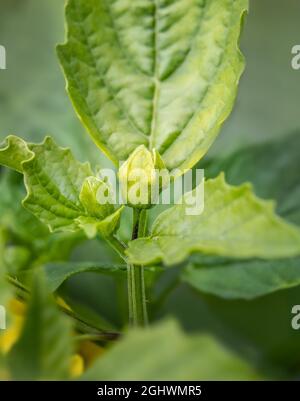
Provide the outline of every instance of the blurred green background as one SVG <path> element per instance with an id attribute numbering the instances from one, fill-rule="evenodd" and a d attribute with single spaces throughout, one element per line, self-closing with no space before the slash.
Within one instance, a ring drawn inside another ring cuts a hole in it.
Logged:
<path id="1" fill-rule="evenodd" d="M 55 52 L 55 45 L 64 40 L 63 0 L 1 0 L 0 11 L 0 43 L 7 48 L 7 70 L 0 72 L 0 140 L 12 133 L 33 141 L 41 141 L 45 134 L 52 134 L 60 145 L 71 147 L 78 158 L 102 165 L 108 163 L 94 145 L 78 121 L 64 88 L 64 81 Z M 299 98 L 300 92 L 300 71 L 294 71 L 291 67 L 291 47 L 300 41 L 300 0 L 250 0 L 250 13 L 247 19 L 242 37 L 242 48 L 247 63 L 245 72 L 242 78 L 237 101 L 233 113 L 224 126 L 220 135 L 207 156 L 222 156 L 245 146 L 288 135 L 300 128 Z M 289 312 L 294 304 L 300 303 L 299 287 L 283 291 L 251 301 L 226 301 L 210 296 L 195 294 L 182 285 L 169 299 L 162 314 L 175 314 L 189 330 L 211 330 L 249 358 L 262 365 L 270 363 L 274 366 L 292 368 L 300 358 L 300 333 L 291 330 Z M 113 283 L 88 274 L 83 281 L 81 276 L 69 281 L 64 290 L 69 297 L 85 300 L 87 304 L 118 325 L 120 319 Z M 73 257 L 77 260 L 110 258 L 106 249 L 98 247 L 93 242 L 78 249 Z"/>

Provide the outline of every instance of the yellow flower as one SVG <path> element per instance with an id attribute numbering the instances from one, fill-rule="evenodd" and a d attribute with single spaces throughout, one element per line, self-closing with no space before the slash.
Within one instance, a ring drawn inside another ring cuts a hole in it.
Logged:
<path id="1" fill-rule="evenodd" d="M 84 361 L 81 355 L 77 354 L 76 354 L 71 357 L 70 366 L 69 372 L 71 377 L 74 378 L 78 377 L 82 375 L 84 371 Z"/>
<path id="2" fill-rule="evenodd" d="M 79 352 L 83 357 L 87 366 L 90 366 L 97 358 L 103 354 L 104 350 L 104 348 L 99 346 L 96 344 L 90 341 L 85 340 L 80 343 L 80 348 Z"/>
<path id="3" fill-rule="evenodd" d="M 3 331 L 3 332 L 0 336 L 0 351 L 4 354 L 8 353 L 11 349 L 18 339 L 21 333 L 23 325 L 24 320 L 24 316 L 15 316 L 12 323 L 10 327 Z"/>
<path id="4" fill-rule="evenodd" d="M 1 331 L 0 338 L 0 352 L 4 355 L 9 352 L 20 336 L 24 323 L 27 308 L 26 304 L 13 297 L 8 303 L 8 310 L 11 312 L 12 316 L 11 322 L 9 326 L 6 330 Z M 82 375 L 85 369 L 85 365 L 88 366 L 99 356 L 103 353 L 104 349 L 89 341 L 81 341 L 78 352 L 71 357 L 69 369 L 70 378 L 76 378 Z M 66 309 L 71 310 L 69 306 L 64 301 L 61 297 L 57 297 L 57 303 Z M 0 376 L 3 380 L 4 374 L 7 375 L 6 371 L 1 371 Z"/>
<path id="5" fill-rule="evenodd" d="M 15 298 L 11 298 L 8 304 L 8 310 L 14 315 L 20 316 L 24 316 L 27 308 L 25 303 Z"/>
<path id="6" fill-rule="evenodd" d="M 0 334 L 0 351 L 3 355 L 9 352 L 18 339 L 21 333 L 24 321 L 26 310 L 26 304 L 15 298 L 12 298 L 8 303 L 8 309 L 12 315 L 12 320 L 10 326 Z"/>

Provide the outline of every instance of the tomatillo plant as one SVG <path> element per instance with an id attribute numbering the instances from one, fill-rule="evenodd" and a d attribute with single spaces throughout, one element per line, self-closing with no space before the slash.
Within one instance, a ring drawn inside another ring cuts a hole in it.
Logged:
<path id="1" fill-rule="evenodd" d="M 170 207 L 158 216 L 148 231 L 147 212 L 155 204 L 171 173 L 176 169 L 178 175 L 191 168 L 205 155 L 232 109 L 239 79 L 245 65 L 238 46 L 242 20 L 248 8 L 248 0 L 179 0 L 175 1 L 149 0 L 131 1 L 69 0 L 66 7 L 67 41 L 56 50 L 67 81 L 67 90 L 77 114 L 96 144 L 117 166 L 122 162 L 118 172 L 123 201 L 116 202 L 116 196 L 110 183 L 94 171 L 88 163 L 83 164 L 75 160 L 70 150 L 61 148 L 48 136 L 42 144 L 27 143 L 16 136 L 8 136 L 0 149 L 0 163 L 23 174 L 27 195 L 22 204 L 53 231 L 84 232 L 89 239 L 102 236 L 121 257 L 127 267 L 128 275 L 129 320 L 132 325 L 147 325 L 147 314 L 144 272 L 150 265 L 171 266 L 188 261 L 191 254 L 244 259 L 259 258 L 264 259 L 289 258 L 300 254 L 300 230 L 277 216 L 272 202 L 257 199 L 248 183 L 237 187 L 228 185 L 223 174 L 205 182 L 204 211 L 196 216 L 185 213 L 191 197 L 196 194 L 196 188 L 183 196 L 182 203 Z M 132 237 L 126 244 L 120 240 L 119 225 L 125 207 L 124 203 L 133 210 Z M 188 265 L 184 271 L 185 280 L 192 284 L 197 282 L 197 270 Z"/>

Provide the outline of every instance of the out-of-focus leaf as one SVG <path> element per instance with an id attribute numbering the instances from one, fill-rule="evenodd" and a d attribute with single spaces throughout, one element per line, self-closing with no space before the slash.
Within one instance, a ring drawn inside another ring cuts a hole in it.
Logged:
<path id="1" fill-rule="evenodd" d="M 49 295 L 43 280 L 41 277 L 35 277 L 32 288 L 32 294 L 23 329 L 19 339 L 10 352 L 8 357 L 8 361 L 12 377 L 15 379 L 34 380 L 45 379 L 49 380 L 58 379 L 66 379 L 68 376 L 72 346 L 71 327 L 69 322 L 63 314 L 59 312 L 53 300 Z"/>
<path id="2" fill-rule="evenodd" d="M 205 184 L 204 210 L 202 214 L 196 215 L 188 215 L 186 211 L 189 203 L 177 205 L 160 214 L 153 224 L 151 236 L 147 238 L 138 239 L 129 243 L 127 254 L 132 263 L 143 264 L 155 263 L 162 261 L 168 265 L 181 262 L 193 252 L 239 258 L 245 258 L 258 257 L 267 259 L 288 257 L 300 255 L 300 230 L 296 227 L 287 223 L 275 214 L 273 202 L 261 200 L 254 195 L 251 188 L 248 184 L 237 187 L 227 185 L 222 174 L 218 178 L 208 180 Z M 190 196 L 194 196 L 193 192 L 185 195 L 185 199 Z"/>
<path id="3" fill-rule="evenodd" d="M 58 54 L 66 76 L 69 95 L 80 118 L 95 141 L 114 161 L 125 160 L 136 147 L 142 144 L 158 150 L 168 168 L 188 168 L 195 164 L 207 151 L 219 131 L 220 127 L 231 111 L 241 73 L 244 67 L 244 61 L 237 44 L 240 34 L 241 20 L 248 7 L 248 0 L 205 1 L 183 0 L 172 2 L 139 1 L 133 8 L 130 1 L 69 0 L 66 10 L 66 18 L 68 26 L 67 43 L 58 47 Z"/>
<path id="4" fill-rule="evenodd" d="M 198 290 L 224 298 L 233 299 L 251 299 L 277 291 L 300 285 L 300 258 L 292 258 L 290 259 L 275 260 L 265 261 L 261 260 L 239 261 L 230 261 L 219 265 L 217 261 L 212 265 L 205 265 L 205 263 L 191 264 L 184 269 L 183 280 Z"/>
<path id="5" fill-rule="evenodd" d="M 281 379 L 299 376 L 300 348 L 299 331 L 292 329 L 291 320 L 293 316 L 291 312 L 293 305 L 299 304 L 299 287 L 289 288 L 250 300 L 240 299 L 226 299 L 199 291 L 192 291 L 186 283 L 181 283 L 167 298 L 159 311 L 159 318 L 172 315 L 190 332 L 207 332 L 211 333 L 239 354 L 247 358 L 252 364 L 263 368 L 274 377 Z M 173 269 L 167 271 L 172 274 Z"/>
<path id="6" fill-rule="evenodd" d="M 91 307 L 86 300 L 78 300 L 75 296 L 71 297 L 65 296 L 62 299 L 59 295 L 59 300 L 63 299 L 64 305 L 66 304 L 71 311 L 64 309 L 64 312 L 69 313 L 72 317 L 77 328 L 79 332 L 93 335 L 94 334 L 98 335 L 103 336 L 103 339 L 115 339 L 119 336 L 119 332 L 117 331 L 116 326 L 111 320 L 109 314 L 107 318 L 99 311 Z"/>
<path id="7" fill-rule="evenodd" d="M 6 245 L 3 252 L 3 256 L 4 262 L 8 272 L 13 275 L 17 275 L 20 271 L 27 268 L 32 263 L 31 259 L 32 255 L 29 249 L 23 246 L 14 246 L 10 245 L 10 246 Z"/>
<path id="8" fill-rule="evenodd" d="M 293 222 L 300 224 L 300 180 L 299 176 L 300 166 L 300 133 L 296 132 L 279 140 L 278 140 L 248 147 L 240 150 L 225 158 L 219 158 L 212 159 L 201 165 L 205 170 L 205 176 L 210 178 L 218 175 L 221 171 L 225 172 L 226 180 L 233 185 L 238 185 L 250 180 L 258 196 L 268 199 L 274 199 L 278 202 L 277 209 L 278 213 Z"/>
<path id="9" fill-rule="evenodd" d="M 93 176 L 89 163 L 82 164 L 75 159 L 70 150 L 58 147 L 50 137 L 46 137 L 43 143 L 38 145 L 27 143 L 15 136 L 9 136 L 0 149 L 0 164 L 16 169 L 24 174 L 25 185 L 27 190 L 27 195 L 23 202 L 24 207 L 36 216 L 53 231 L 64 231 L 75 232 L 83 229 L 88 237 L 95 237 L 98 231 L 105 236 L 110 235 L 118 226 L 122 207 L 116 210 L 112 204 L 112 211 L 99 203 L 98 208 L 102 210 L 103 219 L 99 219 L 99 214 L 91 214 L 82 202 L 85 197 L 81 197 L 86 181 Z M 16 156 L 16 161 L 13 165 L 10 161 Z"/>
<path id="10" fill-rule="evenodd" d="M 18 243 L 30 245 L 36 241 L 42 242 L 49 235 L 49 231 L 46 226 L 25 209 L 21 204 L 22 200 L 25 196 L 25 191 L 21 175 L 8 170 L 2 172 L 0 178 L 0 190 L 1 194 L 0 201 L 0 224 L 7 229 Z"/>
<path id="11" fill-rule="evenodd" d="M 147 329 L 141 329 L 129 332 L 122 340 L 97 361 L 82 377 L 86 380 L 211 380 L 215 379 L 224 380 L 251 380 L 259 378 L 256 372 L 238 357 L 227 350 L 215 340 L 207 335 L 197 335 L 189 336 L 183 333 L 175 322 L 167 321 Z"/>
<path id="12" fill-rule="evenodd" d="M 91 263 L 85 262 L 79 263 L 71 262 L 69 263 L 62 263 L 50 264 L 45 266 L 45 270 L 48 287 L 52 292 L 56 291 L 64 282 L 73 276 L 85 272 L 93 272 L 101 274 L 110 275 L 121 275 L 123 276 L 127 269 L 124 265 L 98 264 L 98 265 Z"/>

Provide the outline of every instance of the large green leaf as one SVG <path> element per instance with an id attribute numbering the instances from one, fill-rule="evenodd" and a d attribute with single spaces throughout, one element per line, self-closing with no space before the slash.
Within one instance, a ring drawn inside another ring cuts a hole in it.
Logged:
<path id="1" fill-rule="evenodd" d="M 159 216 L 153 225 L 150 237 L 132 241 L 127 252 L 129 258 L 133 263 L 146 264 L 163 261 L 167 265 L 178 263 L 185 259 L 192 252 L 198 252 L 208 254 L 240 258 L 260 257 L 268 259 L 295 256 L 300 254 L 300 232 L 298 228 L 287 223 L 275 214 L 273 202 L 260 200 L 253 193 L 251 187 L 247 184 L 237 187 L 229 186 L 221 174 L 218 178 L 209 180 L 205 184 L 205 198 L 204 213 L 194 216 L 187 215 L 185 203 L 170 208 Z M 185 198 L 190 196 L 189 192 Z"/>
<path id="2" fill-rule="evenodd" d="M 86 199 L 94 199 L 96 204 L 97 187 L 90 185 L 91 181 L 106 184 L 94 177 L 89 163 L 82 164 L 74 158 L 70 150 L 58 147 L 50 137 L 46 137 L 42 144 L 28 144 L 20 138 L 13 136 L 9 136 L 0 148 L 0 163 L 23 173 L 27 191 L 27 195 L 23 202 L 24 207 L 31 212 L 49 227 L 50 231 L 77 231 L 83 229 L 88 237 L 93 237 L 99 232 L 107 236 L 116 229 L 118 225 L 122 208 L 115 210 L 113 205 L 102 205 L 98 202 L 98 210 L 88 210 L 85 203 Z"/>
<path id="3" fill-rule="evenodd" d="M 140 329 L 128 333 L 125 338 L 96 362 L 86 373 L 83 377 L 86 380 L 211 380 L 215 379 L 230 380 L 250 380 L 257 379 L 258 375 L 244 362 L 210 337 L 206 335 L 187 336 L 181 331 L 176 323 L 172 321 L 168 321 L 147 329 Z"/>
<path id="4" fill-rule="evenodd" d="M 299 177 L 300 161 L 299 157 L 300 145 L 300 134 L 296 132 L 286 137 L 275 141 L 256 145 L 242 149 L 225 158 L 212 159 L 201 165 L 205 168 L 205 176 L 215 177 L 220 171 L 224 171 L 229 182 L 236 185 L 246 181 L 251 181 L 257 194 L 265 198 L 275 198 L 277 202 L 277 210 L 279 214 L 296 223 L 300 223 L 300 182 Z M 188 267 L 183 276 L 184 280 L 194 287 L 204 292 L 209 293 L 225 298 L 237 298 L 250 299 L 276 291 L 300 285 L 300 262 L 299 258 L 268 261 L 254 260 L 244 262 L 231 260 L 222 261 L 213 259 L 205 260 L 199 259 Z"/>
<path id="5" fill-rule="evenodd" d="M 282 379 L 299 377 L 300 348 L 299 331 L 292 329 L 291 320 L 293 316 L 291 312 L 293 305 L 299 304 L 299 287 L 287 288 L 286 290 L 278 291 L 251 300 L 239 299 L 226 299 L 199 291 L 192 291 L 188 285 L 182 282 L 170 295 L 165 301 L 163 307 L 160 311 L 159 318 L 173 315 L 187 331 L 207 332 L 212 333 L 219 339 L 255 365 L 263 368 L 273 378 Z M 171 274 L 175 269 L 168 269 L 166 274 Z M 222 279 L 226 282 L 226 273 Z"/>
<path id="6" fill-rule="evenodd" d="M 272 141 L 247 147 L 235 152 L 231 155 L 225 158 L 214 158 L 201 165 L 205 170 L 206 177 L 214 177 L 224 170 L 228 182 L 233 185 L 238 185 L 250 180 L 258 196 L 269 199 L 270 198 L 277 200 L 277 209 L 278 213 L 293 222 L 300 224 L 300 181 L 299 177 L 300 165 L 300 132 L 298 131 L 290 135 L 286 136 L 280 140 Z"/>
<path id="7" fill-rule="evenodd" d="M 245 65 L 237 44 L 240 34 L 241 19 L 248 7 L 248 0 L 179 0 L 175 1 L 161 0 L 138 0 L 134 5 L 128 0 L 69 0 L 66 11 L 68 31 L 66 44 L 58 47 L 58 54 L 66 76 L 69 94 L 77 113 L 96 143 L 115 161 L 126 159 L 137 146 L 143 144 L 160 152 L 168 168 L 190 168 L 205 154 L 232 108 L 240 75 Z"/>
<path id="8" fill-rule="evenodd" d="M 75 275 L 85 272 L 91 272 L 112 275 L 115 277 L 118 275 L 122 275 L 126 274 L 127 269 L 126 265 L 121 265 L 101 264 L 97 264 L 85 262 L 79 263 L 71 262 L 69 263 L 58 263 L 46 265 L 45 268 L 46 275 L 48 287 L 51 291 L 56 291 L 65 281 L 69 279 Z"/>
<path id="9" fill-rule="evenodd" d="M 28 379 L 32 380 L 45 379 L 64 379 L 68 377 L 72 347 L 71 326 L 65 316 L 58 311 L 53 301 L 48 294 L 43 281 L 40 277 L 34 280 L 32 291 L 32 297 L 30 302 L 24 327 L 20 337 L 12 349 L 8 357 L 11 373 L 14 379 Z"/>
<path id="10" fill-rule="evenodd" d="M 300 285 L 300 258 L 292 258 L 290 259 L 276 260 L 266 261 L 260 260 L 240 261 L 236 262 L 232 261 L 225 263 L 215 261 L 213 264 L 197 263 L 191 264 L 184 269 L 183 276 L 183 280 L 198 290 L 224 298 L 233 299 L 251 299 L 277 291 L 282 290 Z"/>

